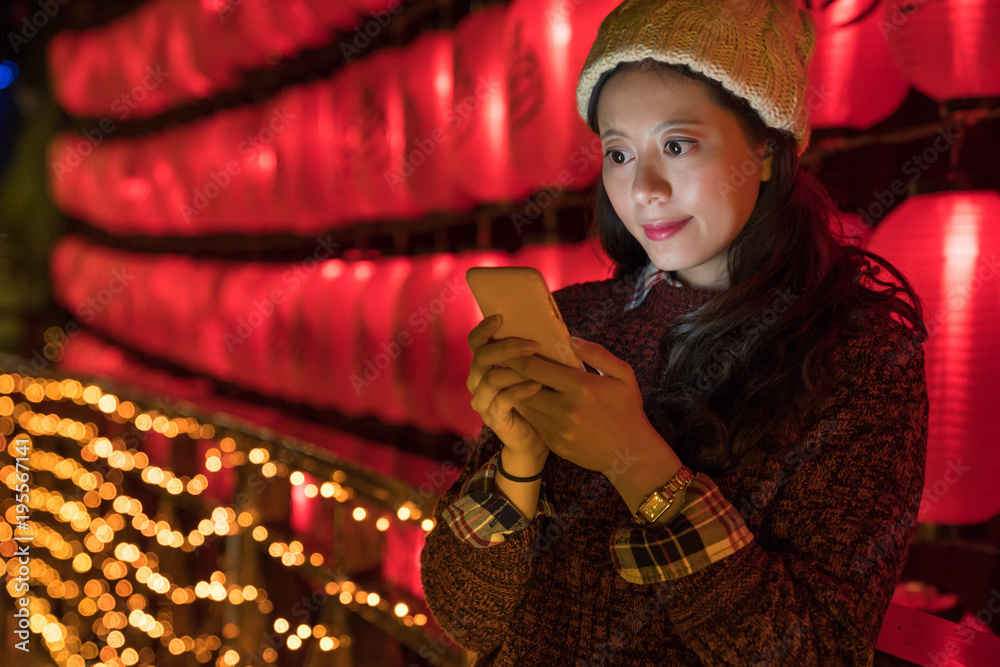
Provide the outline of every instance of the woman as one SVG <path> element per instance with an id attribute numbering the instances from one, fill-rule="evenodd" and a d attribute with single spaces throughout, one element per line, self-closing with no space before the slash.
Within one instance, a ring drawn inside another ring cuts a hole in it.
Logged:
<path id="1" fill-rule="evenodd" d="M 566 368 L 532 355 L 536 343 L 517 339 L 492 340 L 500 320 L 487 318 L 470 333 L 472 404 L 486 422 L 477 450 L 441 503 L 422 558 L 426 598 L 438 622 L 485 665 L 574 665 L 870 664 L 880 623 L 902 567 L 922 489 L 927 421 L 920 304 L 904 278 L 883 260 L 835 239 L 829 230 L 836 211 L 824 191 L 796 166 L 808 140 L 805 75 L 815 36 L 809 17 L 790 0 L 648 1 L 626 1 L 604 20 L 580 78 L 578 101 L 581 114 L 602 140 L 605 155 L 596 212 L 599 237 L 617 269 L 612 280 L 568 287 L 555 295 L 581 358 L 601 374 Z"/>

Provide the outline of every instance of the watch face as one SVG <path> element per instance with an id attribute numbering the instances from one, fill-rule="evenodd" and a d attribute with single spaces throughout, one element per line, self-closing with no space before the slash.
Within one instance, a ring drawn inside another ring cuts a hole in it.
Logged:
<path id="1" fill-rule="evenodd" d="M 655 520 L 666 508 L 668 504 L 665 498 L 658 492 L 656 492 L 648 498 L 640 509 L 642 514 L 651 522 Z"/>

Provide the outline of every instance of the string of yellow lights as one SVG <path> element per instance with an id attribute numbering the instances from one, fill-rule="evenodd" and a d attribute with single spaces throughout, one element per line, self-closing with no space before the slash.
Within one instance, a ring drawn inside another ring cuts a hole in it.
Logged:
<path id="1" fill-rule="evenodd" d="M 395 522 L 433 528 L 426 506 L 413 504 L 414 492 L 402 483 L 350 465 L 296 441 L 278 440 L 232 423 L 212 423 L 200 415 L 168 414 L 137 398 L 74 379 L 1 374 L 0 379 L 0 435 L 33 439 L 26 461 L 34 478 L 24 506 L 32 518 L 22 522 L 12 502 L 0 505 L 0 565 L 7 574 L 7 592 L 13 597 L 18 562 L 13 556 L 16 529 L 31 532 L 29 628 L 41 638 L 53 661 L 60 666 L 81 667 L 96 659 L 103 665 L 147 665 L 156 662 L 157 644 L 173 655 L 191 654 L 198 662 L 235 666 L 251 658 L 232 644 L 240 635 L 240 625 L 228 621 L 215 633 L 174 632 L 174 611 L 193 604 L 240 608 L 251 602 L 256 612 L 268 616 L 276 608 L 261 581 L 238 582 L 221 570 L 184 586 L 162 570 L 157 548 L 194 555 L 213 538 L 244 538 L 306 581 L 326 580 L 321 589 L 330 600 L 390 630 L 399 640 L 416 649 L 429 640 L 428 616 L 412 609 L 423 604 L 398 591 L 373 590 L 334 570 L 329 557 L 264 525 L 255 507 L 212 506 L 203 496 L 213 486 L 206 474 L 179 475 L 168 466 L 151 464 L 149 455 L 120 433 L 109 433 L 95 421 L 159 433 L 166 437 L 212 441 L 203 458 L 203 469 L 213 474 L 227 468 L 243 474 L 251 469 L 265 479 L 285 478 L 309 499 L 323 498 L 350 508 L 346 515 L 358 523 L 374 518 L 374 529 L 383 533 Z M 352 640 L 347 629 L 331 623 L 298 624 L 292 633 L 283 616 L 270 623 L 281 642 L 264 648 L 258 656 L 266 663 L 276 663 L 281 649 L 296 651 L 312 640 L 321 652 L 349 648 Z M 162 512 L 180 508 L 198 524 L 186 531 Z M 98 414 L 94 421 L 57 411 L 60 404 L 86 407 Z M 18 481 L 14 464 L 0 467 L 0 482 L 14 491 Z M 440 664 L 459 663 L 459 657 L 444 655 Z M 143 550 L 139 534 L 157 546 Z M 5 449 L 14 457 L 14 440 Z"/>

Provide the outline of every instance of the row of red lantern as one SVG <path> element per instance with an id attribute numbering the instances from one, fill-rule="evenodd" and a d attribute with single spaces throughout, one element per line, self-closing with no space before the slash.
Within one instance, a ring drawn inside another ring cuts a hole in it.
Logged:
<path id="1" fill-rule="evenodd" d="M 816 21 L 816 46 L 809 73 L 810 87 L 805 101 L 813 128 L 848 127 L 866 130 L 891 115 L 906 97 L 910 86 L 938 101 L 995 96 L 1000 95 L 1000 69 L 994 65 L 1000 58 L 1000 43 L 994 38 L 1000 31 L 1000 5 L 989 0 L 943 0 L 936 2 L 897 3 L 868 0 L 840 0 L 836 2 L 804 2 Z"/>
<path id="2" fill-rule="evenodd" d="M 402 0 L 353 0 L 344 4 L 302 0 L 282 4 L 223 0 L 155 1 L 104 28 L 59 33 L 49 44 L 50 69 L 56 98 L 71 114 L 122 119 L 149 116 L 191 99 L 203 98 L 237 85 L 241 72 L 268 67 L 276 57 L 288 57 L 304 49 L 325 45 L 336 31 L 350 31 L 339 43 L 348 63 L 357 58 L 401 10 Z M 910 84 L 937 100 L 1000 95 L 1000 70 L 992 66 L 1000 56 L 1000 44 L 993 37 L 1000 28 L 1000 7 L 984 0 L 953 0 L 918 4 L 904 9 L 893 3 L 877 5 L 869 0 L 844 0 L 834 3 L 808 3 L 817 25 L 817 44 L 810 71 L 812 86 L 808 99 L 813 127 L 869 127 L 892 114 L 904 97 Z M 512 109 L 529 110 L 545 96 L 559 100 L 572 98 L 572 85 L 600 19 L 617 4 L 615 0 L 551 0 L 515 3 L 505 26 L 498 12 L 490 18 L 493 36 L 504 34 L 501 52 L 511 53 L 510 78 L 504 83 L 516 99 Z M 539 75 L 550 77 L 543 90 L 537 87 Z M 485 52 L 495 45 L 484 42 L 478 45 Z"/>
<path id="3" fill-rule="evenodd" d="M 190 101 L 239 86 L 243 72 L 267 68 L 277 61 L 329 43 L 339 32 L 346 48 L 366 47 L 401 10 L 403 0 L 288 0 L 281 2 L 257 0 L 153 0 L 108 25 L 84 31 L 63 31 L 51 39 L 48 49 L 52 86 L 58 102 L 73 115 L 117 119 L 148 117 Z"/>
<path id="4" fill-rule="evenodd" d="M 385 50 L 346 67 L 329 80 L 289 89 L 269 103 L 227 111 L 189 125 L 139 139 L 115 140 L 111 121 L 81 135 L 67 132 L 54 141 L 50 154 L 52 190 L 64 210 L 111 232 L 162 235 L 289 232 L 304 234 L 366 220 L 411 218 L 437 211 L 461 212 L 475 203 L 521 198 L 533 190 L 586 187 L 600 168 L 600 144 L 577 117 L 572 93 L 576 75 L 599 21 L 615 0 L 590 0 L 569 11 L 562 1 L 517 0 L 509 7 L 495 7 L 467 16 L 454 32 L 427 34 L 404 49 Z M 907 86 L 893 71 L 881 40 L 875 40 L 877 12 L 865 15 L 858 3 L 846 2 L 815 8 L 821 38 L 827 46 L 813 61 L 814 86 L 807 100 L 815 124 L 868 126 L 892 112 Z"/>
<path id="5" fill-rule="evenodd" d="M 600 21 L 615 0 L 587 0 L 568 13 L 555 12 L 556 1 L 517 0 L 509 7 L 494 7 L 470 15 L 452 32 L 426 34 L 404 49 L 386 49 L 341 69 L 331 79 L 288 89 L 268 103 L 221 112 L 203 120 L 143 138 L 120 140 L 96 128 L 86 135 L 63 133 L 50 147 L 50 179 L 55 199 L 65 211 L 114 233 L 169 235 L 262 232 L 308 233 L 367 220 L 413 218 L 437 211 L 462 211 L 477 203 L 519 199 L 534 191 L 589 187 L 601 168 L 600 143 L 575 113 L 574 82 Z"/>
<path id="6" fill-rule="evenodd" d="M 469 434 L 479 428 L 479 419 L 469 406 L 465 382 L 471 357 L 467 344 L 467 334 L 482 317 L 464 281 L 465 271 L 473 266 L 515 264 L 539 267 L 552 288 L 607 276 L 607 268 L 592 244 L 531 246 L 513 255 L 491 251 L 358 261 L 308 259 L 296 264 L 224 263 L 171 255 L 149 256 L 108 249 L 70 236 L 59 241 L 51 260 L 55 296 L 82 324 L 108 334 L 128 347 L 258 392 L 356 416 L 372 414 L 388 422 L 415 425 L 425 430 Z"/>

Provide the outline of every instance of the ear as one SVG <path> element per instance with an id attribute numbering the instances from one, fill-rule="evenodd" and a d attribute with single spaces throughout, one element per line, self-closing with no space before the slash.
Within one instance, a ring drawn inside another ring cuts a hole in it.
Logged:
<path id="1" fill-rule="evenodd" d="M 761 163 L 761 169 L 760 182 L 770 181 L 772 174 L 772 168 L 774 156 L 771 149 L 767 149 L 764 153 Z"/>

